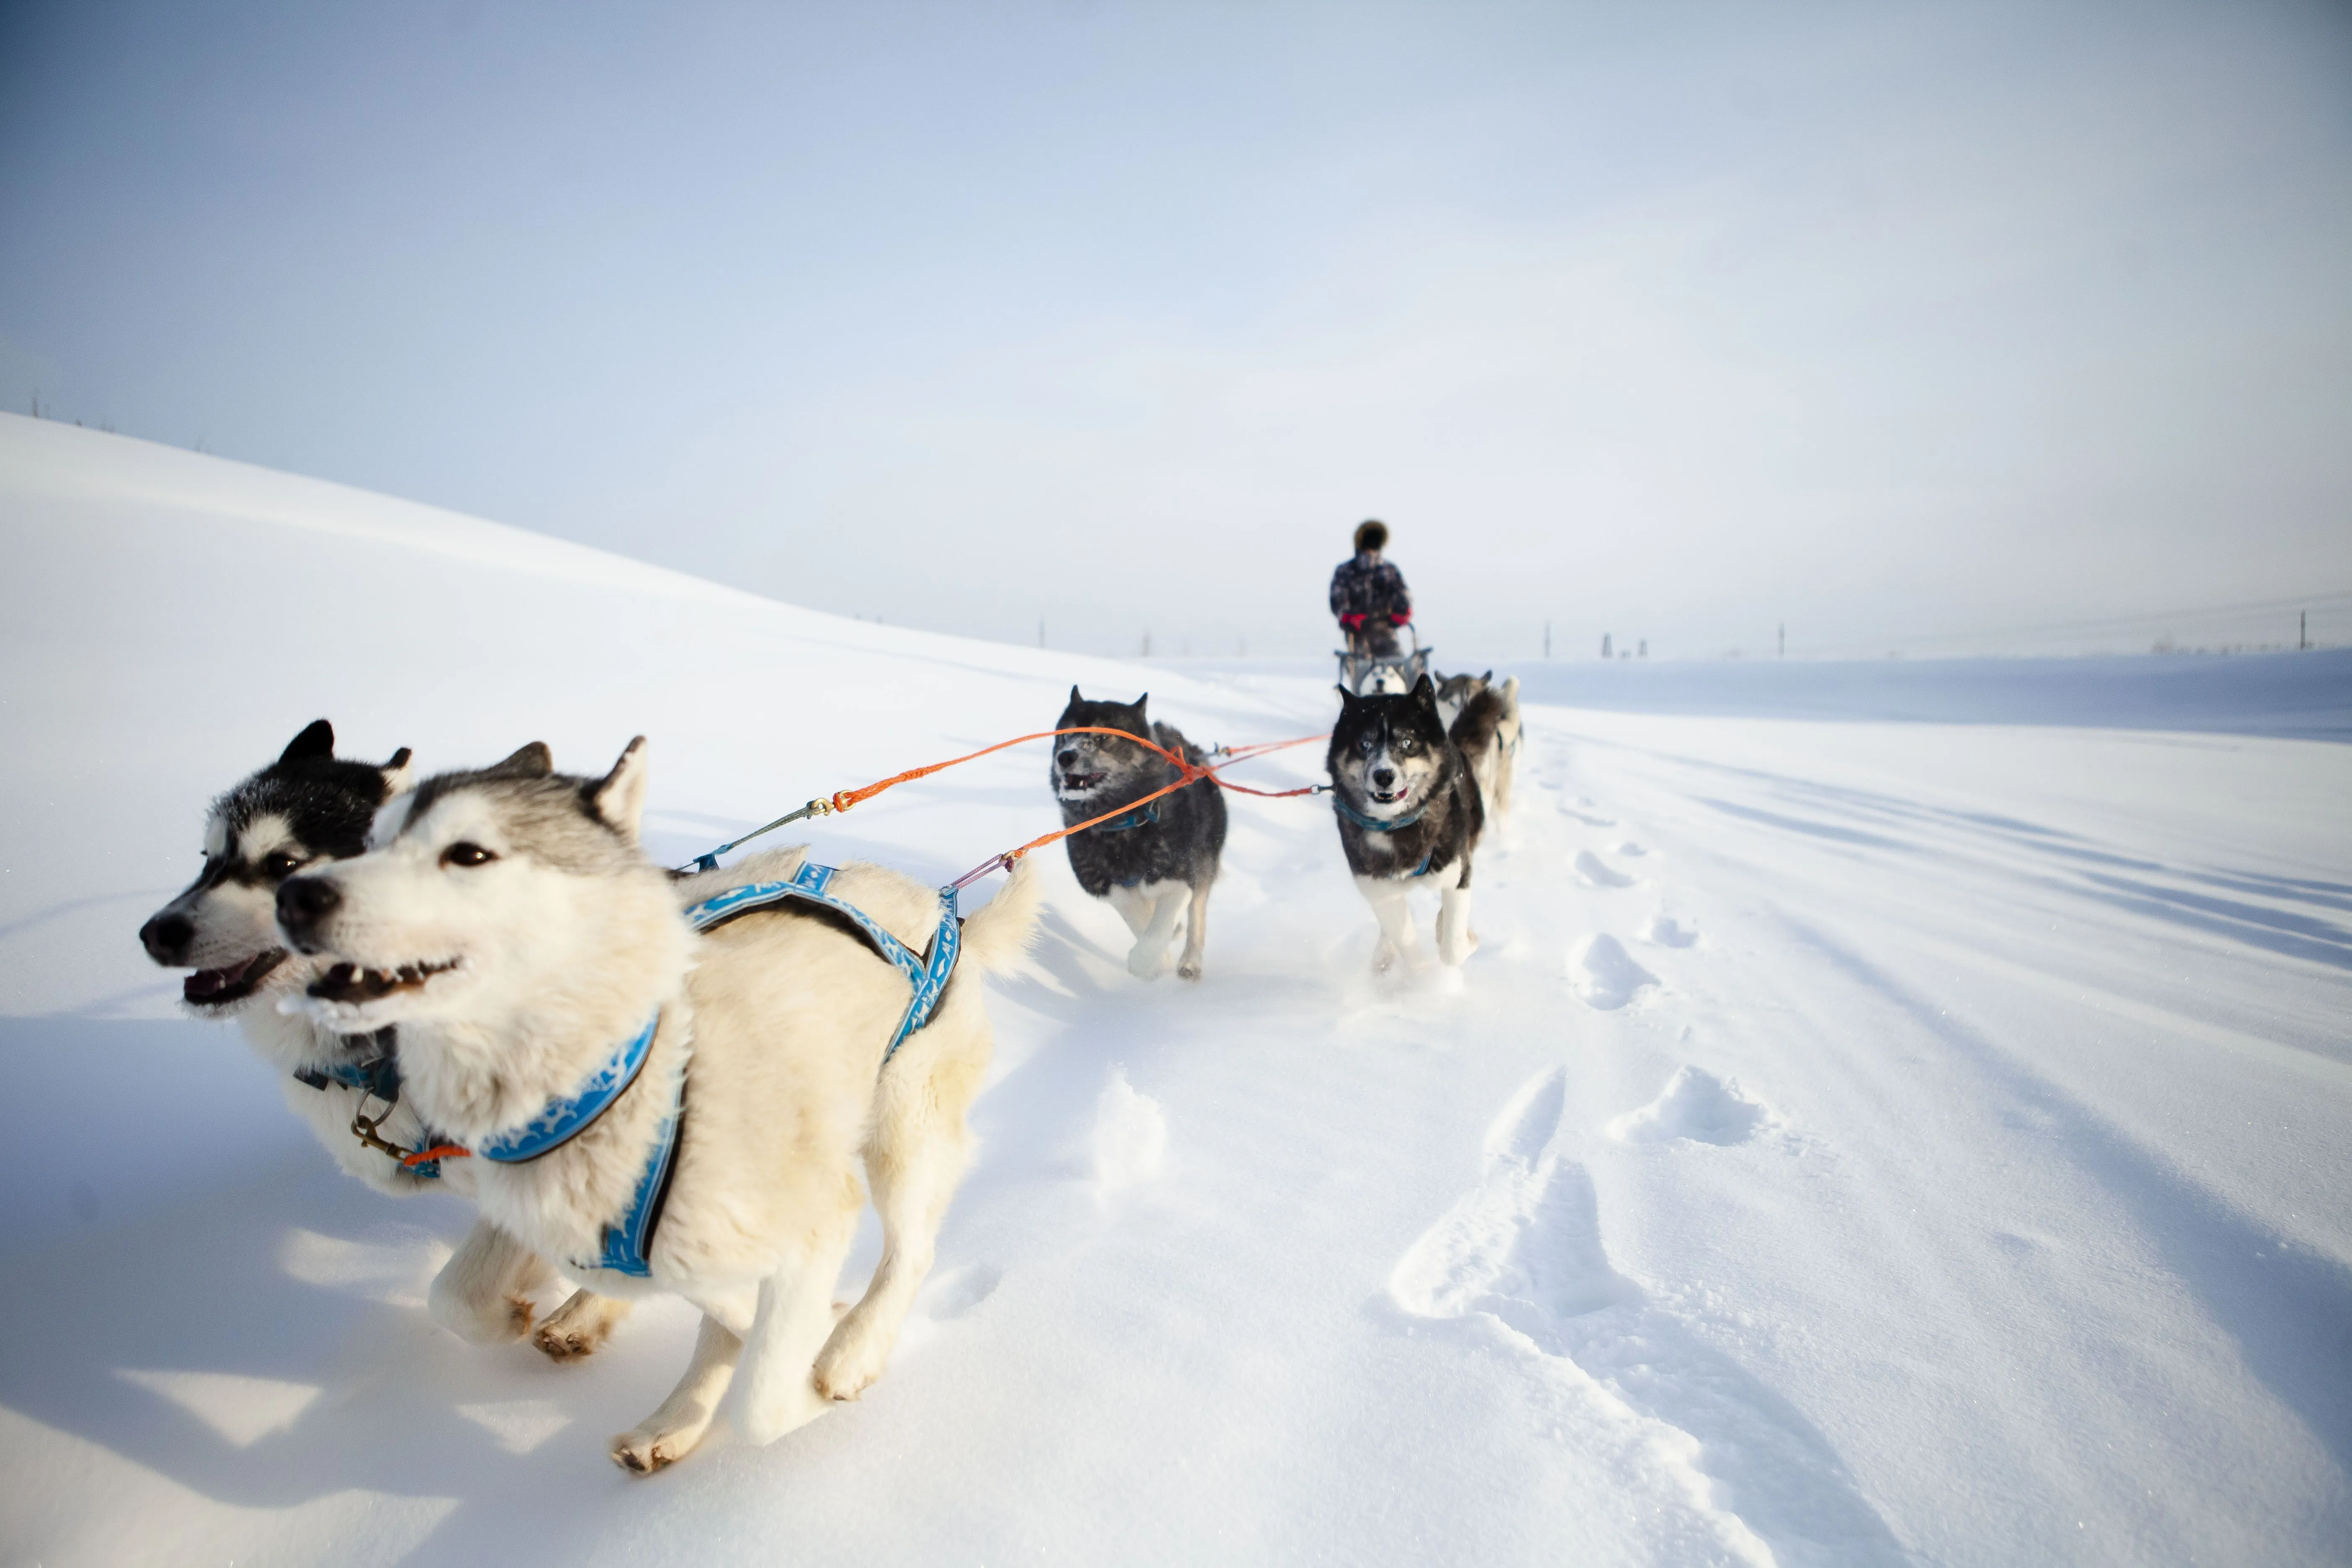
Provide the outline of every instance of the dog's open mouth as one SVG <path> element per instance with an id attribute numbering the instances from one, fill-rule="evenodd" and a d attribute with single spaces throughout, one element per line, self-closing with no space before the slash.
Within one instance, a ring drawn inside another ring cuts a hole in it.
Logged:
<path id="1" fill-rule="evenodd" d="M 1383 794 L 1376 789 L 1369 789 L 1368 793 L 1370 799 L 1375 803 L 1385 805 L 1400 804 L 1405 800 L 1409 791 L 1401 789 L 1392 794 Z"/>
<path id="2" fill-rule="evenodd" d="M 371 1002 L 401 992 L 419 989 L 436 975 L 457 969 L 459 962 L 453 959 L 443 963 L 417 962 L 390 971 L 364 968 L 348 962 L 336 964 L 309 986 L 309 994 L 315 998 L 350 1004 Z"/>
<path id="3" fill-rule="evenodd" d="M 184 977 L 183 989 L 184 1000 L 193 1005 L 215 1006 L 229 1005 L 251 995 L 263 979 L 289 956 L 283 948 L 268 948 L 240 964 L 198 971 Z"/>
<path id="4" fill-rule="evenodd" d="M 1098 772 L 1091 773 L 1063 773 L 1058 792 L 1065 795 L 1081 795 L 1091 793 L 1102 784 L 1107 776 L 1107 773 Z"/>

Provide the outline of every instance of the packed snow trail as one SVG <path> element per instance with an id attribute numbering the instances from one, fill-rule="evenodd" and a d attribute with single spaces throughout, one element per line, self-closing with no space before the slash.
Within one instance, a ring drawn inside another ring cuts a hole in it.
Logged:
<path id="1" fill-rule="evenodd" d="M 1373 929 L 1319 804 L 1236 799 L 1202 982 L 1129 978 L 1124 927 L 1049 852 L 1046 929 L 1027 973 L 994 993 L 999 1060 L 974 1117 L 984 1143 L 889 1373 L 862 1400 L 761 1451 L 725 1439 L 650 1482 L 612 1469 L 601 1442 L 656 1403 L 685 1360 L 692 1313 L 656 1304 L 582 1364 L 465 1346 L 430 1323 L 423 1289 L 468 1215 L 451 1199 L 384 1200 L 333 1174 L 234 1035 L 173 1017 L 173 978 L 145 964 L 131 933 L 191 869 L 202 803 L 322 711 L 363 755 L 412 743 L 429 771 L 550 739 L 562 765 L 600 766 L 638 729 L 654 737 L 653 852 L 676 860 L 813 795 L 1049 722 L 1070 685 L 1131 697 L 1210 743 L 1320 729 L 1332 703 L 1322 681 L 1227 669 L 1211 678 L 894 631 L 790 608 L 472 521 L 88 432 L 0 418 L 0 515 L 17 571 L 0 584 L 9 837 L 0 887 L 0 1058 L 12 1098 L 0 1360 L 0 1559 L 50 1563 L 478 1561 L 1575 1562 L 1580 1563 L 2336 1563 L 2352 1531 L 2352 746 L 2124 731 L 1765 721 L 1532 709 L 1517 808 L 1477 858 L 1475 953 L 1458 985 L 1369 974 Z M 908 788 L 806 832 L 827 857 L 867 855 L 940 878 L 1053 823 L 1042 753 L 1013 752 Z M 1269 758 L 1247 782 L 1307 783 L 1314 756 Z"/>

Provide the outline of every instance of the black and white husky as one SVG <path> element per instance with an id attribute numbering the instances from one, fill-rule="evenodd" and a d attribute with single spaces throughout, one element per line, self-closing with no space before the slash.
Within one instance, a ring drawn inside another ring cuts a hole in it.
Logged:
<path id="1" fill-rule="evenodd" d="M 405 1149 L 420 1147 L 425 1132 L 411 1104 L 383 1104 L 383 1093 L 397 1094 L 390 1035 L 348 1034 L 278 1008 L 319 977 L 318 962 L 287 951 L 275 928 L 275 901 L 279 884 L 304 869 L 363 852 L 371 821 L 381 805 L 408 785 L 411 753 L 404 747 L 382 765 L 333 756 L 333 728 L 321 718 L 299 733 L 276 760 L 215 800 L 205 821 L 203 869 L 193 883 L 144 924 L 140 939 L 157 964 L 194 970 L 183 983 L 184 1004 L 199 1018 L 236 1021 L 259 1055 L 280 1074 L 286 1100 L 345 1172 L 381 1191 L 400 1195 L 433 1188 L 436 1182 L 358 1140 L 352 1124 L 362 1109 L 378 1114 L 377 1136 Z M 531 1294 L 554 1279 L 548 1265 L 492 1226 L 478 1225 L 434 1282 L 429 1300 L 435 1319 L 474 1343 L 503 1343 L 531 1330 Z M 627 1307 L 582 1291 L 541 1324 L 533 1342 L 558 1360 L 590 1352 L 608 1335 Z M 470 1174 L 452 1166 L 442 1180 L 462 1194 L 470 1191 Z"/>
<path id="2" fill-rule="evenodd" d="M 1159 974 L 1181 917 L 1185 921 L 1185 941 L 1177 973 L 1191 981 L 1202 974 L 1207 906 L 1226 836 L 1227 812 L 1222 791 L 1213 780 L 1203 779 L 1065 840 L 1072 869 L 1084 891 L 1112 903 L 1136 937 L 1127 963 L 1131 973 L 1150 980 Z M 1066 826 L 1103 816 L 1174 782 L 1178 771 L 1161 755 L 1115 736 L 1084 734 L 1060 737 L 1048 775 Z M 1086 700 L 1075 684 L 1056 729 L 1096 726 L 1145 738 L 1196 764 L 1204 758 L 1175 728 L 1147 721 L 1148 693 L 1130 703 Z"/>
<path id="3" fill-rule="evenodd" d="M 1026 863 L 961 931 L 961 957 L 927 1022 L 888 1052 L 909 1012 L 910 983 L 843 921 L 763 909 L 698 935 L 680 907 L 755 881 L 798 880 L 804 852 L 788 848 L 676 882 L 638 847 L 648 771 L 640 740 L 601 779 L 560 775 L 537 744 L 488 770 L 432 777 L 379 814 L 368 854 L 316 867 L 278 887 L 278 915 L 287 944 L 320 961 L 309 1004 L 338 1033 L 397 1026 L 405 1097 L 448 1139 L 471 1150 L 475 1196 L 487 1218 L 609 1295 L 678 1294 L 705 1313 L 691 1363 L 670 1398 L 610 1447 L 625 1468 L 649 1473 L 695 1447 L 730 1388 L 738 1435 L 761 1445 L 866 1388 L 882 1372 L 967 1159 L 966 1115 L 992 1052 L 981 975 L 1016 963 L 1035 923 L 1035 889 Z M 950 938 L 935 889 L 878 867 L 851 865 L 817 881 L 915 951 Z M 883 1254 L 865 1296 L 836 1321 L 831 1296 L 863 1210 L 860 1160 L 883 1224 Z"/>
<path id="4" fill-rule="evenodd" d="M 1382 971 L 1418 951 L 1407 899 L 1414 887 L 1434 887 L 1442 894 L 1435 939 L 1441 963 L 1458 967 L 1476 943 L 1468 925 L 1471 863 L 1485 820 L 1479 788 L 1441 720 L 1434 684 L 1424 675 L 1407 694 L 1360 697 L 1339 687 L 1343 706 L 1326 753 L 1339 831 L 1349 868 L 1382 932 L 1374 963 Z"/>

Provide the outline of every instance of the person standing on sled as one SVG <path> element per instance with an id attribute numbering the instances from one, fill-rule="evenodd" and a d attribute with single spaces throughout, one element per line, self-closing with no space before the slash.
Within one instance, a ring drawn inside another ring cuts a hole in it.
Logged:
<path id="1" fill-rule="evenodd" d="M 1367 520 L 1354 533 L 1355 555 L 1337 567 L 1330 584 L 1330 607 L 1344 631 L 1350 654 L 1391 659 L 1400 654 L 1396 629 L 1410 623 L 1412 610 L 1410 596 L 1399 569 L 1381 556 L 1389 533 L 1383 522 Z"/>

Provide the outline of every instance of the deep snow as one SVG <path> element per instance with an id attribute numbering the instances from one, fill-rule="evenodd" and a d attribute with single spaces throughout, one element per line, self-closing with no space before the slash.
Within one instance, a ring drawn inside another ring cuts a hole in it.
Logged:
<path id="1" fill-rule="evenodd" d="M 864 1400 L 762 1451 L 724 1440 L 648 1482 L 613 1470 L 601 1440 L 649 1409 L 684 1364 L 690 1314 L 648 1309 L 586 1364 L 467 1348 L 430 1324 L 421 1292 L 467 1215 L 452 1199 L 384 1200 L 332 1173 L 234 1034 L 173 1017 L 174 982 L 138 954 L 137 923 L 192 871 L 202 804 L 321 712 L 362 755 L 414 744 L 426 768 L 481 761 L 543 737 L 569 767 L 602 766 L 638 730 L 654 740 L 656 848 L 680 857 L 810 796 L 1050 722 L 1069 684 L 1130 696 L 1210 742 L 1311 733 L 1332 708 L 1319 674 L 1129 667 L 890 629 L 792 608 L 493 525 L 95 433 L 0 417 L 5 851 L 0 875 L 0 1067 L 9 1091 L 0 1304 L 0 1559 L 33 1563 L 815 1562 L 2330 1563 L 2352 1538 L 2351 746 L 2180 729 L 1841 721 L 1533 708 L 1517 812 L 1478 860 L 1475 954 L 1457 988 L 1370 980 L 1371 925 L 1318 805 L 1239 798 L 1202 984 L 1129 979 L 1122 928 L 1051 859 L 1046 931 L 1028 975 L 998 990 L 999 1066 L 975 1117 L 985 1145 L 891 1373 Z M 868 855 L 942 879 L 1053 822 L 1034 748 L 899 790 L 809 836 L 827 857 Z M 1251 765 L 1248 782 L 1306 782 L 1313 748 Z"/>

